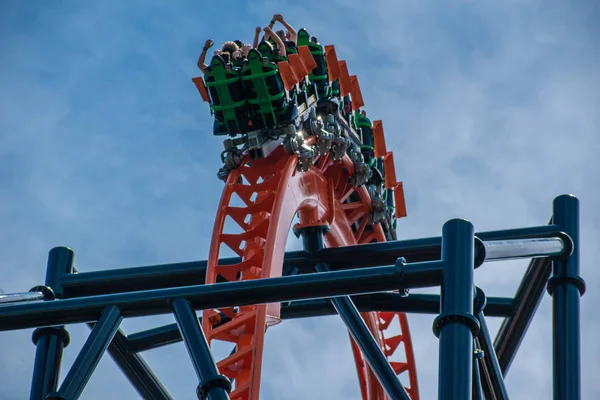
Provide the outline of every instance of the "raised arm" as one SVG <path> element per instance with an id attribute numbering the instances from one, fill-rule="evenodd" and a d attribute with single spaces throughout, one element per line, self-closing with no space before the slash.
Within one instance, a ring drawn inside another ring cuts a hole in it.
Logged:
<path id="1" fill-rule="evenodd" d="M 286 57 L 287 53 L 285 45 L 280 37 L 274 33 L 270 27 L 266 27 L 265 29 L 264 27 L 265 34 L 265 38 L 268 38 L 268 36 L 272 37 L 276 44 L 278 49 L 281 56 Z"/>
<path id="2" fill-rule="evenodd" d="M 287 22 L 286 22 L 281 14 L 275 14 L 273 18 L 274 21 L 278 21 L 285 27 L 288 32 L 290 39 L 290 41 L 294 42 L 296 45 L 297 41 L 297 31 Z"/>
<path id="3" fill-rule="evenodd" d="M 258 48 L 259 41 L 259 37 L 262 30 L 261 27 L 256 27 L 255 32 L 252 48 Z"/>
<path id="4" fill-rule="evenodd" d="M 263 36 L 263 40 L 266 41 L 268 41 L 271 36 L 275 34 L 272 31 L 272 29 L 277 20 L 273 19 L 270 22 L 269 26 L 268 24 L 269 32 L 265 29 L 265 35 Z"/>
<path id="5" fill-rule="evenodd" d="M 214 44 L 213 40 L 208 40 L 206 41 L 202 51 L 199 57 L 197 65 L 200 70 L 205 74 L 208 67 L 205 63 L 207 52 L 213 45 Z"/>

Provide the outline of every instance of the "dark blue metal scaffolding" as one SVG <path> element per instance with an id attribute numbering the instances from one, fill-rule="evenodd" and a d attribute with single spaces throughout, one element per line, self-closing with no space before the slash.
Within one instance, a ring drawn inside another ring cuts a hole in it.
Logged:
<path id="1" fill-rule="evenodd" d="M 579 301 L 585 290 L 585 283 L 579 275 L 579 202 L 574 196 L 565 195 L 555 198 L 550 224 L 536 227 L 477 233 L 470 222 L 458 218 L 444 224 L 441 237 L 326 249 L 322 248 L 324 230 L 314 229 L 296 234 L 303 235 L 304 251 L 286 253 L 283 270 L 294 270 L 294 275 L 277 278 L 204 285 L 205 261 L 80 273 L 73 268 L 74 251 L 64 247 L 53 248 L 50 252 L 45 283 L 26 292 L 0 295 L 0 331 L 35 328 L 33 338 L 36 350 L 30 400 L 74 400 L 79 398 L 101 357 L 107 350 L 143 399 L 156 400 L 172 398 L 140 356 L 140 352 L 184 340 L 199 380 L 197 394 L 199 399 L 228 399 L 231 385 L 218 371 L 196 315 L 196 310 L 265 303 L 282 302 L 282 319 L 300 318 L 339 314 L 389 397 L 402 400 L 410 399 L 358 313 L 366 311 L 384 311 L 437 314 L 432 330 L 439 339 L 439 399 L 458 400 L 485 399 L 509 399 L 504 380 L 546 288 L 553 301 L 553 394 L 555 400 L 576 400 L 581 398 Z M 532 259 L 514 298 L 488 297 L 474 283 L 474 270 L 486 262 L 525 258 Z M 63 349 L 70 343 L 65 324 L 86 323 L 92 328 L 89 338 L 60 386 L 58 382 Z M 163 314 L 174 313 L 177 323 L 125 336 L 119 327 L 123 318 Z M 485 315 L 505 318 L 494 342 L 491 338 L 486 323 Z M 409 294 L 410 288 L 441 287 L 441 295 Z M 235 264 L 239 259 L 222 259 L 220 264 Z M 402 290 L 398 294 L 385 291 Z"/>

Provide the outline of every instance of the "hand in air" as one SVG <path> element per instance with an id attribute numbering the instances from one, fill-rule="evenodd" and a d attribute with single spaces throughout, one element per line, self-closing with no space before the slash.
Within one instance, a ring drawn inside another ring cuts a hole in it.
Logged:
<path id="1" fill-rule="evenodd" d="M 259 34 L 262 30 L 262 28 L 260 27 L 256 27 L 255 30 L 256 34 Z"/>
<path id="2" fill-rule="evenodd" d="M 205 48 L 211 48 L 213 46 L 214 42 L 214 41 L 210 39 L 206 41 L 204 45 Z"/>
<path id="3" fill-rule="evenodd" d="M 282 14 L 274 14 L 273 19 L 273 20 L 278 21 L 282 21 L 283 19 L 283 18 Z"/>
<path id="4" fill-rule="evenodd" d="M 266 27 L 263 29 L 265 32 L 270 34 L 274 32 L 272 30 L 271 28 L 267 26 L 268 27 Z"/>

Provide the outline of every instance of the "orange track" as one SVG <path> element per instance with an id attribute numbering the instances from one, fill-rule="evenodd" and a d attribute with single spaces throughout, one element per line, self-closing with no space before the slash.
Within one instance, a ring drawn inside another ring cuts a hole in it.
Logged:
<path id="1" fill-rule="evenodd" d="M 208 261 L 206 284 L 216 283 L 218 275 L 230 281 L 256 279 L 281 276 L 287 236 L 294 217 L 298 212 L 301 225 L 329 225 L 329 232 L 324 237 L 325 247 L 337 247 L 385 240 L 381 225 L 368 225 L 367 217 L 371 209 L 370 197 L 365 187 L 356 188 L 347 183 L 354 170 L 353 164 L 346 155 L 340 162 L 333 162 L 327 157 L 319 157 L 308 172 L 296 172 L 297 156 L 291 156 L 280 147 L 264 159 L 244 162 L 240 168 L 231 171 L 222 195 L 215 223 Z M 216 363 L 220 372 L 235 381 L 234 389 L 230 395 L 232 400 L 255 400 L 259 398 L 262 357 L 266 327 L 279 322 L 279 303 L 203 311 L 202 327 L 210 343 L 215 340 L 229 342 L 236 345 L 236 352 Z M 362 315 L 372 333 L 389 358 L 399 349 L 404 348 L 404 362 L 390 362 L 400 376 L 413 400 L 419 399 L 415 365 L 406 314 L 367 312 Z M 382 400 L 387 398 L 373 373 L 363 359 L 355 343 L 352 343 L 363 400 Z M 243 259 L 237 265 L 218 265 L 221 245 L 226 245 Z M 242 233 L 224 233 L 225 221 L 229 217 L 243 229 Z M 395 318 L 399 320 L 400 334 L 390 337 L 384 335 Z M 236 207 L 230 205 L 233 193 L 240 197 L 246 206 Z M 220 314 L 232 318 L 215 326 L 220 320 Z"/>

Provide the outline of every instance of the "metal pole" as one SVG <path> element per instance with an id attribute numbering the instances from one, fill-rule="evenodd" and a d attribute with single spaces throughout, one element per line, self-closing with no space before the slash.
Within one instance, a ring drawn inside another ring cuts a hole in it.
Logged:
<path id="1" fill-rule="evenodd" d="M 553 298 L 553 365 L 554 381 L 553 394 L 555 400 L 577 400 L 581 398 L 580 333 L 580 297 L 585 293 L 585 283 L 579 275 L 579 201 L 575 196 L 563 195 L 556 198 L 553 205 L 553 222 L 572 238 L 573 246 L 573 252 L 566 258 L 553 261 L 553 275 L 548 284 L 547 289 Z"/>
<path id="2" fill-rule="evenodd" d="M 36 352 L 33 373 L 33 378 L 30 391 L 30 400 L 44 400 L 47 394 L 56 390 L 59 378 L 63 350 L 69 345 L 70 339 L 69 334 L 63 326 L 36 329 L 33 334 L 32 340 L 36 348 Z"/>
<path id="3" fill-rule="evenodd" d="M 496 355 L 486 323 L 483 311 L 477 314 L 477 318 L 480 324 L 480 330 L 478 335 L 479 343 L 483 352 L 483 357 L 482 361 L 486 368 L 495 398 L 498 400 L 509 400 L 509 398 L 502 373 Z"/>
<path id="4" fill-rule="evenodd" d="M 171 312 L 168 301 L 180 297 L 188 299 L 196 309 L 206 309 L 259 304 L 320 297 L 333 297 L 358 293 L 370 293 L 389 290 L 396 290 L 402 287 L 419 287 L 436 286 L 440 284 L 442 275 L 442 261 L 425 263 L 408 264 L 404 269 L 400 266 L 393 266 L 273 278 L 155 290 L 62 300 L 45 301 L 38 303 L 7 305 L 0 308 L 0 331 L 51 325 L 59 323 L 80 323 L 95 320 L 105 307 L 115 305 L 120 309 L 124 317 L 133 317 L 165 314 Z"/>
<path id="5" fill-rule="evenodd" d="M 4 293 L 0 294 L 0 305 L 11 303 L 22 302 L 28 302 L 35 301 L 44 300 L 45 296 L 42 292 L 23 292 L 21 293 Z"/>
<path id="6" fill-rule="evenodd" d="M 141 355 L 137 354 L 130 350 L 128 338 L 122 333 L 121 329 L 118 329 L 107 350 L 114 361 L 139 394 L 145 400 L 173 400 L 170 394 L 146 363 Z M 92 328 L 96 325 L 89 322 L 88 326 Z"/>
<path id="7" fill-rule="evenodd" d="M 123 317 L 117 307 L 112 306 L 105 309 L 102 313 L 100 319 L 91 332 L 86 342 L 60 387 L 58 391 L 47 396 L 45 400 L 76 400 L 79 398 L 91 376 L 118 329 Z"/>
<path id="8" fill-rule="evenodd" d="M 485 253 L 484 257 L 485 261 L 496 261 L 522 258 L 543 257 L 548 257 L 559 256 L 570 250 L 570 245 L 565 245 L 564 239 L 569 241 L 569 237 L 561 237 L 533 238 L 523 239 L 502 240 L 486 241 L 482 241 L 483 247 Z"/>
<path id="9" fill-rule="evenodd" d="M 477 334 L 476 341 L 480 347 L 482 357 L 478 362 L 483 372 L 483 388 L 485 393 L 491 398 L 498 400 L 509 400 L 503 376 L 497 358 L 486 323 L 484 311 L 487 301 L 485 294 L 478 286 L 475 290 L 474 312 L 479 323 L 480 328 Z"/>
<path id="10" fill-rule="evenodd" d="M 129 352 L 136 353 L 153 349 L 179 342 L 182 338 L 177 324 L 173 323 L 130 334 L 127 337 Z"/>
<path id="11" fill-rule="evenodd" d="M 395 372 L 372 335 L 356 307 L 348 296 L 343 296 L 330 299 L 337 312 L 343 320 L 351 335 L 363 354 L 367 362 L 378 379 L 386 393 L 391 399 L 410 400 L 409 396 L 405 389 L 399 380 Z M 315 269 L 319 272 L 325 272 L 329 269 L 321 264 L 317 264 Z"/>
<path id="12" fill-rule="evenodd" d="M 376 294 L 356 295 L 350 297 L 360 312 L 378 311 L 383 312 L 395 312 L 429 314 L 439 314 L 440 308 L 440 296 L 433 294 L 412 293 L 408 296 L 397 293 L 374 293 Z M 331 303 L 327 299 L 296 300 L 281 307 L 281 319 L 292 319 L 332 315 L 336 313 Z M 513 316 L 513 299 L 509 297 L 488 297 L 485 307 L 486 316 L 499 317 Z"/>
<path id="13" fill-rule="evenodd" d="M 63 275 L 60 280 L 61 288 L 61 298 L 67 298 L 137 291 L 203 284 L 207 262 L 205 260 L 159 265 L 116 269 Z M 313 253 L 302 251 L 286 252 L 284 260 L 284 268 L 295 267 L 301 273 L 312 273 L 317 263 L 327 264 L 333 270 L 373 267 L 394 264 L 399 257 L 403 257 L 410 263 L 440 260 L 441 254 L 441 237 L 384 242 L 323 249 Z M 479 239 L 486 241 L 549 236 L 558 233 L 559 229 L 553 225 L 543 225 L 543 226 L 476 233 Z M 221 258 L 218 265 L 231 265 L 241 262 L 240 258 Z"/>
<path id="14" fill-rule="evenodd" d="M 543 296 L 545 287 L 552 270 L 550 258 L 538 258 L 531 261 L 517 290 L 515 297 L 513 315 L 506 318 L 503 322 L 494 341 L 494 345 L 502 375 L 506 376 L 530 324 Z M 489 314 L 487 310 L 485 314 Z"/>
<path id="15" fill-rule="evenodd" d="M 172 308 L 183 339 L 195 369 L 197 375 L 200 382 L 197 389 L 197 393 L 198 399 L 217 400 L 229 400 L 229 393 L 231 389 L 231 383 L 228 378 L 220 374 L 214 360 L 208 343 L 199 323 L 197 315 L 192 306 L 187 300 L 179 298 L 173 301 Z"/>
<path id="16" fill-rule="evenodd" d="M 36 329 L 31 337 L 36 346 L 36 350 L 30 395 L 30 400 L 43 400 L 48 393 L 55 391 L 58 383 L 60 372 L 60 366 L 64 348 L 68 346 L 70 340 L 68 332 L 64 326 L 57 326 L 45 329 Z M 65 247 L 59 247 L 52 249 L 49 253 L 45 282 L 46 287 L 51 288 L 55 295 L 59 297 L 63 294 L 59 281 L 61 276 L 71 272 L 73 267 L 74 255 L 73 251 Z M 7 308 L 12 306 L 10 303 L 1 308 Z"/>
<path id="17" fill-rule="evenodd" d="M 373 294 L 350 296 L 352 301 L 360 312 L 369 312 L 373 311 L 435 314 L 439 314 L 440 295 L 411 293 L 409 297 L 396 293 L 377 293 Z M 181 341 L 182 339 L 177 324 L 173 323 L 127 335 L 127 340 L 129 351 L 135 353 L 150 350 Z M 302 300 L 290 302 L 281 306 L 281 319 L 286 320 L 336 315 L 336 311 L 329 299 L 316 299 L 314 300 Z M 488 297 L 485 306 L 485 316 L 500 317 L 512 316 L 513 312 L 512 298 L 496 297 Z"/>
<path id="18" fill-rule="evenodd" d="M 473 368 L 473 380 L 472 384 L 473 386 L 472 390 L 473 396 L 473 400 L 486 400 L 483 389 L 481 376 L 480 369 L 481 358 L 483 357 L 483 352 L 480 350 L 476 350 L 474 355 Z M 474 342 L 474 348 L 477 348 L 477 339 Z"/>
<path id="19" fill-rule="evenodd" d="M 439 387 L 438 396 L 440 400 L 472 400 L 473 347 L 474 335 L 478 329 L 478 322 L 473 315 L 473 297 L 474 287 L 473 283 L 474 263 L 474 229 L 471 223 L 462 219 L 455 219 L 444 223 L 442 238 L 442 259 L 444 263 L 444 276 L 441 291 L 441 313 L 434 322 L 434 332 L 440 338 Z"/>

